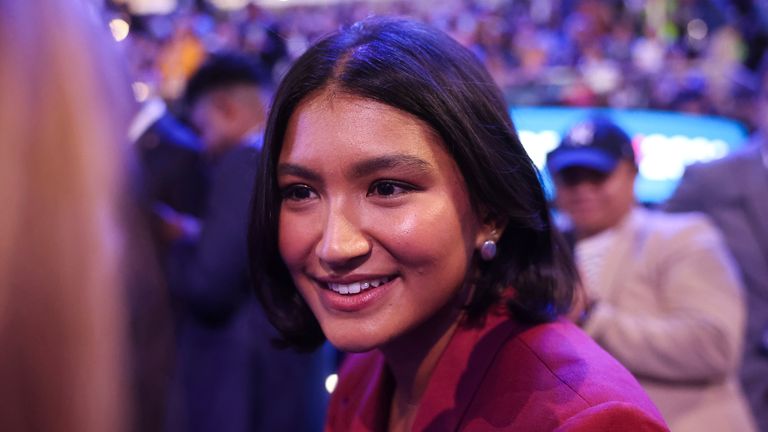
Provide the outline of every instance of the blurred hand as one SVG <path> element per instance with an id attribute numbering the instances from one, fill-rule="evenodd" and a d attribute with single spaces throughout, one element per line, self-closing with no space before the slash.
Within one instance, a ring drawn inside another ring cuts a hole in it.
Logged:
<path id="1" fill-rule="evenodd" d="M 589 317 L 590 312 L 597 302 L 597 300 L 590 297 L 585 288 L 582 284 L 578 284 L 574 291 L 574 297 L 571 309 L 566 317 L 576 324 L 581 327 L 585 324 Z"/>
<path id="2" fill-rule="evenodd" d="M 588 302 L 587 294 L 582 284 L 579 283 L 574 290 L 574 294 L 571 308 L 568 314 L 567 313 L 567 318 L 575 323 L 579 324 L 582 317 L 586 309 Z"/>

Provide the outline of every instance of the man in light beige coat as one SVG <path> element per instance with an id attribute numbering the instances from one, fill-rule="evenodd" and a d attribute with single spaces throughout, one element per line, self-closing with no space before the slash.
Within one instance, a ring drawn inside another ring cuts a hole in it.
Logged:
<path id="1" fill-rule="evenodd" d="M 605 118 L 592 118 L 575 126 L 548 156 L 547 164 L 557 189 L 556 205 L 570 219 L 570 229 L 575 239 L 575 255 L 584 287 L 584 311 L 577 319 L 587 333 L 633 372 L 661 411 L 673 432 L 702 431 L 754 431 L 755 427 L 737 379 L 737 372 L 741 358 L 745 323 L 745 310 L 740 280 L 719 233 L 704 216 L 693 214 L 672 215 L 646 210 L 635 205 L 634 186 L 637 169 L 630 139 L 623 130 Z"/>

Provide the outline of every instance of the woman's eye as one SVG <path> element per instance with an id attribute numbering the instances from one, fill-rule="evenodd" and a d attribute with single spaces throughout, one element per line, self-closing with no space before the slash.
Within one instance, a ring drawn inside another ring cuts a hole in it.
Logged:
<path id="1" fill-rule="evenodd" d="M 305 185 L 293 185 L 283 189 L 281 193 L 284 200 L 300 201 L 310 199 L 316 196 L 315 192 L 309 187 Z"/>
<path id="2" fill-rule="evenodd" d="M 408 193 L 414 189 L 413 187 L 399 182 L 387 181 L 378 181 L 373 184 L 370 188 L 368 192 L 369 196 L 373 195 L 384 196 L 386 197 L 399 195 L 404 193 Z"/>

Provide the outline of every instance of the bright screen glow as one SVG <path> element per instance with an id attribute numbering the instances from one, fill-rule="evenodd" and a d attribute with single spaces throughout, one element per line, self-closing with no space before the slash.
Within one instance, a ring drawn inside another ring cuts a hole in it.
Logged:
<path id="1" fill-rule="evenodd" d="M 635 187 L 638 201 L 648 203 L 658 203 L 668 198 L 674 190 L 686 166 L 692 163 L 708 161 L 722 157 L 743 145 L 747 137 L 746 131 L 740 123 L 724 118 L 709 116 L 698 116 L 662 111 L 551 107 L 512 108 L 511 114 L 519 133 L 521 141 L 534 162 L 542 171 L 548 192 L 552 196 L 551 181 L 545 171 L 546 154 L 557 146 L 563 133 L 570 127 L 593 113 L 608 116 L 632 137 L 640 172 Z"/>

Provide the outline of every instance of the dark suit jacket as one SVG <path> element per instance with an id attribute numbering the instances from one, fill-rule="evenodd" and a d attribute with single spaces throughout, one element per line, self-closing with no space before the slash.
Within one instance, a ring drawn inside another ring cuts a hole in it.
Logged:
<path id="1" fill-rule="evenodd" d="M 571 431 L 662 431 L 667 429 L 660 415 L 631 374 L 574 325 L 565 321 L 528 327 L 519 324 L 505 315 L 491 314 L 483 327 L 475 328 L 459 327 L 441 357 L 430 379 L 415 420 L 413 431 L 496 431 L 501 430 L 533 432 L 558 430 Z M 377 350 L 369 353 L 349 356 L 342 369 L 338 387 L 333 395 L 326 427 L 327 431 L 386 431 L 388 412 L 393 390 L 393 379 L 389 373 L 383 357 Z"/>
<path id="2" fill-rule="evenodd" d="M 761 430 L 768 431 L 768 346 L 764 338 L 768 336 L 768 171 L 763 162 L 759 146 L 768 144 L 757 141 L 750 146 L 722 159 L 704 164 L 698 164 L 688 167 L 678 188 L 665 207 L 667 211 L 700 211 L 706 213 L 722 232 L 728 245 L 740 268 L 746 289 L 748 310 L 747 319 L 747 334 L 741 376 L 744 389 Z"/>
<path id="3" fill-rule="evenodd" d="M 295 431 L 315 430 L 321 427 L 325 402 L 322 397 L 325 366 L 321 355 L 298 354 L 273 348 L 271 341 L 277 334 L 267 320 L 250 289 L 247 267 L 247 225 L 259 151 L 252 146 L 240 146 L 221 155 L 215 160 L 211 174 L 211 187 L 200 238 L 177 243 L 171 250 L 169 272 L 172 293 L 182 306 L 177 332 L 179 360 L 178 365 L 178 392 L 174 408 L 177 422 L 170 429 L 190 431 Z"/>

